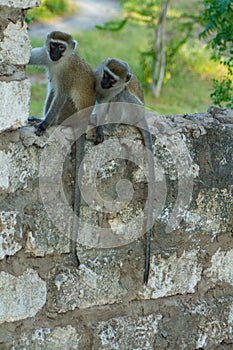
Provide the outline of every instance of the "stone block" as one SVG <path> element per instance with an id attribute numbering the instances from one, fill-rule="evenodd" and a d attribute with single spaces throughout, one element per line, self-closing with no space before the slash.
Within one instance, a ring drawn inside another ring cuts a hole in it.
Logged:
<path id="1" fill-rule="evenodd" d="M 141 317 L 125 317 L 113 318 L 107 321 L 99 322 L 94 330 L 94 345 L 93 349 L 96 350 L 100 349 L 103 350 L 107 350 L 111 349 L 118 350 L 127 349 L 142 350 L 149 350 L 153 349 L 154 339 L 158 331 L 158 324 L 163 315 L 160 314 L 152 314 L 147 316 Z"/>
<path id="2" fill-rule="evenodd" d="M 5 256 L 12 256 L 22 248 L 22 229 L 20 217 L 18 212 L 14 211 L 9 212 L 1 211 L 0 214 L 0 260 L 5 258 Z"/>
<path id="3" fill-rule="evenodd" d="M 28 214 L 27 215 L 28 218 L 27 223 L 24 228 L 24 232 L 26 240 L 25 247 L 25 252 L 32 254 L 33 256 L 42 257 L 47 255 L 56 253 L 61 254 L 65 254 L 70 252 L 70 240 L 68 234 L 57 229 L 52 223 L 49 219 L 47 214 L 42 204 L 37 203 L 33 205 L 30 204 L 29 208 L 26 209 Z"/>
<path id="4" fill-rule="evenodd" d="M 79 269 L 71 269 L 63 268 L 61 271 L 58 266 L 55 271 L 51 271 L 51 275 L 55 275 L 51 282 L 51 288 L 50 290 L 52 303 L 49 303 L 49 308 L 58 312 L 61 313 L 78 308 L 84 309 L 96 305 L 114 304 L 121 301 L 127 292 L 120 284 L 120 268 L 118 262 L 113 260 L 113 261 L 103 264 L 103 266 L 97 264 L 92 269 L 84 265 L 80 265 Z"/>
<path id="5" fill-rule="evenodd" d="M 0 115 L 0 132 L 10 129 L 15 129 L 24 124 L 27 123 L 27 119 L 29 115 L 30 93 L 31 85 L 29 80 L 27 79 L 21 81 L 14 81 L 8 82 L 0 81 L 0 94 L 1 98 Z"/>
<path id="6" fill-rule="evenodd" d="M 213 283 L 224 282 L 229 284 L 233 287 L 233 270 L 231 264 L 233 260 L 233 248 L 228 251 L 221 251 L 221 249 L 217 249 L 219 250 L 212 256 L 211 261 L 211 267 L 205 270 L 204 273 L 208 278 L 210 278 Z"/>
<path id="7" fill-rule="evenodd" d="M 162 256 L 156 257 L 154 256 L 152 260 L 150 278 L 148 285 L 148 287 L 143 294 L 146 299 L 165 297 L 166 296 L 180 294 L 195 293 L 195 289 L 198 283 L 201 280 L 202 266 L 198 263 L 197 252 L 193 251 L 187 252 L 184 251 L 181 257 L 177 257 L 176 252 L 167 259 L 160 258 Z"/>
<path id="8" fill-rule="evenodd" d="M 27 26 L 25 22 L 22 26 L 22 23 L 20 19 L 19 21 L 15 23 L 9 22 L 9 23 L 3 33 L 3 41 L 0 41 L 0 63 L 7 63 L 17 65 L 26 65 L 29 60 L 31 51 L 31 47 L 27 30 Z"/>
<path id="9" fill-rule="evenodd" d="M 10 186 L 10 173 L 9 162 L 9 158 L 7 154 L 3 151 L 0 151 L 0 162 L 1 166 L 0 171 L 0 188 L 3 190 L 8 190 Z"/>
<path id="10" fill-rule="evenodd" d="M 12 322 L 35 316 L 39 310 L 41 310 L 46 302 L 46 298 L 47 292 L 46 284 L 38 275 L 34 270 L 29 269 L 21 275 L 17 277 L 5 272 L 0 272 L 0 288 L 1 292 L 0 305 L 0 323 L 7 322 Z"/>
<path id="11" fill-rule="evenodd" d="M 18 341 L 14 342 L 14 348 L 12 349 L 19 350 L 23 349 L 26 350 L 62 350 L 66 349 L 73 350 L 78 350 L 89 349 L 89 347 L 85 347 L 87 343 L 86 338 L 79 333 L 73 326 L 69 325 L 65 327 L 57 327 L 53 329 L 49 328 L 39 328 L 34 330 L 26 335 L 22 335 Z"/>
<path id="12" fill-rule="evenodd" d="M 3 151 L 0 151 L 0 156 L 1 168 L 0 172 L 1 176 L 0 185 L 0 190 L 10 193 L 17 191 L 17 189 L 24 189 L 30 191 L 33 189 L 28 187 L 29 180 L 35 179 L 38 175 L 38 165 L 39 161 L 38 156 L 35 152 L 31 151 L 23 146 L 21 142 L 9 142 L 10 147 Z"/>

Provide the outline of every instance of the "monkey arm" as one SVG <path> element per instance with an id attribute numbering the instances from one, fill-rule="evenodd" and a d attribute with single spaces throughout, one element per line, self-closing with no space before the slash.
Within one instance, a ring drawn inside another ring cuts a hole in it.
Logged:
<path id="1" fill-rule="evenodd" d="M 48 87 L 48 91 L 44 107 L 44 111 L 43 113 L 45 116 L 48 112 L 52 102 L 54 98 L 54 91 L 51 86 L 51 82 Z"/>
<path id="2" fill-rule="evenodd" d="M 31 65 L 35 65 L 48 66 L 49 60 L 49 58 L 46 49 L 43 47 L 39 48 L 33 48 L 31 52 L 31 56 L 28 64 Z"/>
<path id="3" fill-rule="evenodd" d="M 55 120 L 60 111 L 63 107 L 65 104 L 67 100 L 67 98 L 66 94 L 62 93 L 53 98 L 53 100 L 50 105 L 49 109 L 46 114 L 45 117 L 45 119 L 37 126 L 36 135 L 39 136 L 43 134 L 47 127 L 54 123 Z"/>

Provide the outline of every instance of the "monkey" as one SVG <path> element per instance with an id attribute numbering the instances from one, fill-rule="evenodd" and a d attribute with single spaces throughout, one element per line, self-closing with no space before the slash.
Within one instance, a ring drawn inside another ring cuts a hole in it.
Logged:
<path id="1" fill-rule="evenodd" d="M 96 99 L 95 106 L 93 110 L 91 120 L 95 123 L 99 103 L 105 103 L 109 102 L 117 96 L 122 90 L 129 91 L 132 96 L 135 96 L 130 98 L 136 101 L 130 103 L 144 104 L 144 93 L 142 87 L 137 78 L 131 71 L 128 63 L 122 60 L 114 58 L 107 58 L 94 70 L 96 81 Z M 102 142 L 104 138 L 103 131 L 101 126 L 97 126 L 96 131 L 96 143 Z"/>
<path id="2" fill-rule="evenodd" d="M 125 89 L 129 91 L 144 104 L 144 94 L 141 85 L 135 75 L 131 71 L 128 63 L 122 60 L 114 58 L 106 58 L 94 71 L 96 79 L 96 97 L 97 101 L 101 101 L 101 103 L 108 102 L 119 93 Z"/>
<path id="3" fill-rule="evenodd" d="M 73 39 L 71 35 L 58 31 L 52 31 L 47 36 L 44 47 L 32 49 L 29 65 L 36 65 L 43 66 L 47 69 L 48 83 L 47 95 L 44 107 L 42 120 L 37 126 L 36 133 L 39 137 L 45 131 L 48 126 L 56 124 L 60 124 L 66 119 L 74 113 L 81 110 L 94 105 L 95 101 L 95 77 L 92 68 L 81 58 L 76 50 L 77 45 L 77 41 Z"/>
<path id="4" fill-rule="evenodd" d="M 36 126 L 36 135 L 39 136 L 44 133 L 48 126 L 60 124 L 69 117 L 75 113 L 88 107 L 94 106 L 96 98 L 95 87 L 95 76 L 93 70 L 85 60 L 81 58 L 76 50 L 77 45 L 77 41 L 73 39 L 71 35 L 60 31 L 52 31 L 47 36 L 43 47 L 32 49 L 29 65 L 37 65 L 46 67 L 48 81 L 47 96 L 45 101 L 43 113 L 43 119 Z M 79 263 L 76 253 L 77 227 L 77 222 L 76 215 L 79 216 L 80 208 L 81 195 L 78 183 L 78 173 L 84 154 L 84 145 L 85 139 L 84 132 L 81 137 L 76 142 L 76 158 L 74 208 L 74 214 L 73 237 L 72 241 L 74 253 Z M 31 118 L 28 120 L 38 122 L 38 118 Z M 88 124 L 89 114 L 85 123 Z"/>
<path id="5" fill-rule="evenodd" d="M 136 116 L 136 123 L 134 123 L 135 127 L 138 128 L 142 136 L 144 144 L 149 151 L 148 153 L 149 183 L 151 182 L 151 188 L 148 192 L 148 212 L 146 226 L 146 238 L 145 259 L 144 284 L 147 285 L 149 277 L 150 265 L 150 256 L 151 234 L 153 224 L 153 206 L 155 187 L 155 179 L 154 164 L 152 140 L 151 134 L 146 120 L 144 108 L 144 96 L 142 87 L 136 76 L 132 72 L 127 62 L 121 60 L 116 58 L 107 58 L 94 70 L 96 81 L 96 103 L 91 118 L 98 124 L 103 116 L 98 116 L 100 108 L 99 104 L 114 102 L 123 102 L 130 103 L 141 106 L 142 115 Z M 97 138 L 103 141 L 104 137 L 101 126 L 99 126 Z M 129 116 L 125 115 L 126 122 Z"/>

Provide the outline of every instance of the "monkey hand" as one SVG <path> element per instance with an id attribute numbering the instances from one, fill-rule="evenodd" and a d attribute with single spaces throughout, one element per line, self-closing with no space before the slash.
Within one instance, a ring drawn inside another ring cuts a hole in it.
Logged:
<path id="1" fill-rule="evenodd" d="M 34 126 L 36 127 L 35 133 L 38 137 L 39 136 L 43 135 L 46 129 L 46 127 L 43 122 Z"/>

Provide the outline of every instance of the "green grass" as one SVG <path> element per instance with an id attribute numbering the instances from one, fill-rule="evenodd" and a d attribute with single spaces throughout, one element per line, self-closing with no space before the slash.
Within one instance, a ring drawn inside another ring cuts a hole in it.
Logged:
<path id="1" fill-rule="evenodd" d="M 209 96 L 210 92 L 210 81 L 201 79 L 199 75 L 194 72 L 190 71 L 186 67 L 181 70 L 173 73 L 177 75 L 168 81 L 164 86 L 160 97 L 156 99 L 151 93 L 146 94 L 146 103 L 147 107 L 155 111 L 159 114 L 182 114 L 189 113 L 202 112 L 206 111 L 211 104 L 211 101 Z"/>
<path id="2" fill-rule="evenodd" d="M 210 60 L 210 54 L 206 47 L 197 40 L 191 40 L 188 44 L 184 45 L 177 57 L 172 71 L 171 76 L 163 86 L 161 95 L 158 99 L 154 97 L 149 93 L 146 94 L 146 102 L 148 107 L 155 110 L 160 114 L 175 113 L 188 113 L 205 112 L 212 103 L 210 97 L 212 85 L 212 78 L 219 77 L 224 75 L 224 71 L 223 67 Z"/>
<path id="3" fill-rule="evenodd" d="M 166 114 L 177 113 L 179 114 L 201 112 L 206 111 L 211 104 L 210 95 L 212 85 L 211 78 L 222 76 L 224 73 L 216 63 L 210 60 L 210 54 L 199 40 L 190 39 L 189 43 L 184 46 L 177 56 L 171 72 L 171 76 L 167 76 L 167 81 L 163 86 L 161 96 L 156 99 L 150 92 L 148 88 L 145 91 L 146 106 L 160 114 Z M 141 81 L 143 78 L 143 73 L 141 63 L 141 51 L 148 50 L 148 43 L 152 38 L 152 31 L 143 26 L 133 24 L 127 26 L 119 32 L 107 32 L 95 29 L 90 31 L 75 33 L 74 38 L 79 41 L 78 50 L 80 54 L 93 68 L 98 65 L 101 61 L 107 57 L 118 57 L 129 62 L 132 69 Z M 38 83 L 33 85 L 32 94 L 31 111 L 31 115 L 41 115 L 42 111 L 46 87 Z M 29 75 L 43 76 L 44 72 L 33 67 L 29 67 L 28 72 Z M 38 46 L 43 45 L 43 41 L 32 40 L 32 46 Z"/>
<path id="4" fill-rule="evenodd" d="M 30 114 L 31 116 L 42 117 L 43 111 L 43 107 L 46 96 L 46 84 L 41 84 L 38 82 L 37 82 L 32 85 L 31 97 L 30 112 Z"/>

